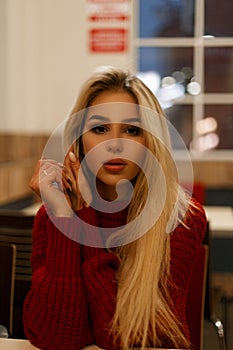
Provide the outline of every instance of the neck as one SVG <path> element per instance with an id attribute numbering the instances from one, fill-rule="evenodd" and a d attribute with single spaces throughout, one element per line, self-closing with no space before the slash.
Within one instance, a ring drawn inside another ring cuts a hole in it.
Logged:
<path id="1" fill-rule="evenodd" d="M 127 180 L 121 180 L 116 186 L 108 185 L 98 181 L 98 178 L 97 180 L 97 190 L 102 199 L 103 199 L 107 201 L 120 201 L 131 200 L 133 192 L 133 187 L 131 183 Z"/>

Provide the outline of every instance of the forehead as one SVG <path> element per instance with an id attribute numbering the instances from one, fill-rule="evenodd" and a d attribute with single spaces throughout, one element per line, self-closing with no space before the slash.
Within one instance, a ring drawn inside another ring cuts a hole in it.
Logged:
<path id="1" fill-rule="evenodd" d="M 126 91 L 113 91 L 109 90 L 111 91 L 103 91 L 98 94 L 92 101 L 90 105 L 91 106 L 97 105 L 105 103 L 114 102 L 121 102 L 136 103 L 136 100 L 134 96 L 130 93 Z"/>
<path id="2" fill-rule="evenodd" d="M 108 118 L 112 122 L 120 122 L 126 119 L 138 117 L 138 106 L 134 97 L 130 93 L 124 92 L 117 92 L 107 91 L 105 92 L 101 92 L 92 102 L 87 112 L 87 121 L 95 115 L 104 117 Z"/>

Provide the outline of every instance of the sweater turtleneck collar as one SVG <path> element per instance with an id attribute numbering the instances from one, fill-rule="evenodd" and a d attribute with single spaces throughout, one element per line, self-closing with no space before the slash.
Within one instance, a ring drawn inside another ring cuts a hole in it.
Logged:
<path id="1" fill-rule="evenodd" d="M 116 202 L 102 206 L 101 205 L 101 210 L 96 210 L 98 221 L 99 226 L 105 228 L 111 227 L 112 228 L 119 227 L 125 225 L 127 220 L 128 207 L 127 204 L 129 203 L 122 201 L 118 201 L 120 202 Z"/>
<path id="2" fill-rule="evenodd" d="M 128 205 L 128 201 L 121 201 L 107 202 L 102 202 L 97 204 L 93 203 L 88 207 L 84 207 L 76 213 L 81 220 L 93 226 L 101 228 L 117 228 L 123 226 L 127 223 Z"/>

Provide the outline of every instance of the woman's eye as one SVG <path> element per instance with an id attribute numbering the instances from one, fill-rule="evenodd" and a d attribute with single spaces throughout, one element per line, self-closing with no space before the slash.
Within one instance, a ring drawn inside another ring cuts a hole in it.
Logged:
<path id="1" fill-rule="evenodd" d="M 135 126 L 128 126 L 126 130 L 127 134 L 129 134 L 131 136 L 137 136 L 141 135 L 142 131 L 143 130 L 139 127 Z"/>
<path id="2" fill-rule="evenodd" d="M 98 134 L 102 134 L 106 132 L 106 127 L 102 125 L 98 125 L 93 127 L 92 126 L 91 131 Z"/>

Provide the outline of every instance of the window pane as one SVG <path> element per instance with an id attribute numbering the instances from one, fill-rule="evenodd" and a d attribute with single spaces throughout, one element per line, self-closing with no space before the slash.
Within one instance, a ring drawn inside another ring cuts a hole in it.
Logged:
<path id="1" fill-rule="evenodd" d="M 166 114 L 168 119 L 171 123 L 174 126 L 181 137 L 188 150 L 189 146 L 192 139 L 192 114 L 193 110 L 191 105 L 173 105 L 173 106 L 167 109 L 166 110 Z M 183 149 L 183 145 L 179 142 L 181 141 L 177 139 L 172 137 L 173 134 L 171 132 L 172 141 L 172 145 L 174 149 Z"/>
<path id="2" fill-rule="evenodd" d="M 212 141 L 216 140 L 216 149 L 233 149 L 233 105 L 205 105 L 204 113 L 206 121 L 208 117 L 210 121 L 206 123 L 206 131 L 204 128 L 203 132 L 206 136 L 212 134 Z M 211 143 L 211 138 L 209 138 L 209 139 Z M 214 136 L 217 135 L 217 139 L 216 136 Z"/>
<path id="3" fill-rule="evenodd" d="M 189 76 L 193 68 L 193 48 L 160 48 L 144 47 L 139 49 L 139 70 L 143 72 L 148 71 L 155 71 L 159 73 L 161 77 L 171 75 L 175 72 L 183 70 L 184 71 L 189 71 Z"/>
<path id="4" fill-rule="evenodd" d="M 233 91 L 233 48 L 229 47 L 223 47 L 219 48 L 206 48 L 205 51 L 205 92 L 232 93 Z"/>
<path id="5" fill-rule="evenodd" d="M 233 9 L 233 0 L 205 0 L 205 35 L 212 35 L 218 37 L 222 36 L 223 37 L 229 37 L 233 36 L 233 27 L 232 23 Z"/>
<path id="6" fill-rule="evenodd" d="M 189 37 L 193 36 L 194 10 L 194 0 L 140 0 L 139 5 L 140 5 L 139 12 L 140 17 L 139 19 L 140 23 L 139 28 L 140 33 L 140 37 L 144 38 L 159 37 Z"/>

